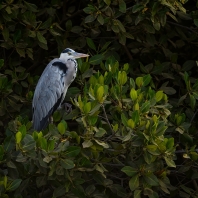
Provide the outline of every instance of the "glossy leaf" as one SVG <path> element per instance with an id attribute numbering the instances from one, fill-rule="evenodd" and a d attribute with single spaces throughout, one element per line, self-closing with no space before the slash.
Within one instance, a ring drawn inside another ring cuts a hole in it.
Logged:
<path id="1" fill-rule="evenodd" d="M 43 35 L 38 31 L 37 34 L 36 34 L 39 41 L 44 44 L 47 44 L 47 41 Z"/>
<path id="2" fill-rule="evenodd" d="M 8 187 L 7 185 L 7 190 L 11 192 L 18 188 L 22 181 L 22 179 L 15 179 Z"/>
<path id="3" fill-rule="evenodd" d="M 87 37 L 86 38 L 86 39 L 88 46 L 92 49 L 96 51 L 96 47 L 92 39 Z"/>
<path id="4" fill-rule="evenodd" d="M 75 167 L 75 165 L 73 161 L 69 159 L 65 159 L 63 160 L 64 159 L 60 160 L 60 163 L 63 168 L 67 169 L 71 169 Z"/>
<path id="5" fill-rule="evenodd" d="M 130 92 L 130 96 L 133 101 L 135 101 L 137 98 L 137 92 L 133 87 Z"/>
<path id="6" fill-rule="evenodd" d="M 89 63 L 92 65 L 96 65 L 100 64 L 103 59 L 104 58 L 102 54 L 100 54 L 92 56 L 89 60 Z"/>
<path id="7" fill-rule="evenodd" d="M 121 169 L 121 171 L 125 173 L 129 176 L 132 177 L 138 173 L 138 170 L 130 166 L 126 166 Z"/>
<path id="8" fill-rule="evenodd" d="M 139 187 L 139 176 L 140 175 L 136 174 L 129 180 L 129 186 L 131 191 L 133 191 Z"/>

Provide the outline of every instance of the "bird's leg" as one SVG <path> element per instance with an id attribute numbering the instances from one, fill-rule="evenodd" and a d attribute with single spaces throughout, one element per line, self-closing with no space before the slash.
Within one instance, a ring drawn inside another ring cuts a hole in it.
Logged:
<path id="1" fill-rule="evenodd" d="M 53 116 L 50 116 L 49 121 L 52 125 L 53 123 Z"/>
<path id="2" fill-rule="evenodd" d="M 70 113 L 72 110 L 72 105 L 68 103 L 64 103 L 60 106 L 64 109 L 65 109 L 66 113 Z"/>

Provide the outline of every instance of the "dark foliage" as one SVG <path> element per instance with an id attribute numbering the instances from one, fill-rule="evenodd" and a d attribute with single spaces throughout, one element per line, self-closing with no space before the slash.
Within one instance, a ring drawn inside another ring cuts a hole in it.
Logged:
<path id="1" fill-rule="evenodd" d="M 44 1 L 23 1 L 3 0 L 0 4 L 0 119 L 1 134 L 0 157 L 0 197 L 86 197 L 100 198 L 111 197 L 147 197 L 151 198 L 160 197 L 188 197 L 198 198 L 198 152 L 197 148 L 198 140 L 197 122 L 198 96 L 197 60 L 198 46 L 198 3 L 194 0 L 189 1 L 185 0 L 144 0 L 140 1 L 122 0 L 84 0 L 62 1 L 58 0 Z M 69 89 L 65 100 L 73 104 L 73 111 L 69 114 L 60 111 L 54 112 L 54 123 L 41 132 L 33 131 L 31 127 L 31 105 L 34 89 L 41 73 L 49 61 L 60 54 L 67 46 L 77 51 L 90 54 L 90 59 L 78 60 L 78 76 Z"/>

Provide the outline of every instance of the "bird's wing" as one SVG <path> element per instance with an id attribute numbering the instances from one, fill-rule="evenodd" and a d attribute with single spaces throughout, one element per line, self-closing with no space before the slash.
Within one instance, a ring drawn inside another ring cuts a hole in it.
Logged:
<path id="1" fill-rule="evenodd" d="M 51 61 L 45 69 L 39 80 L 39 81 L 36 87 L 33 99 L 33 128 L 38 131 L 39 131 L 43 129 L 47 126 L 49 122 L 49 118 L 58 107 L 59 107 L 63 100 L 65 95 L 64 93 L 66 88 L 65 85 L 65 81 L 64 77 L 67 71 L 67 68 L 65 64 L 58 59 L 53 59 L 55 60 Z"/>

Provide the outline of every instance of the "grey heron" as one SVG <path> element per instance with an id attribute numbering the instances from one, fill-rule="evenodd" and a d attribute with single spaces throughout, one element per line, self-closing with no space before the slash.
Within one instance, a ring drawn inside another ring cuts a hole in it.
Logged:
<path id="1" fill-rule="evenodd" d="M 34 93 L 32 105 L 33 115 L 33 126 L 34 130 L 40 131 L 47 127 L 48 124 L 52 115 L 61 105 L 65 97 L 68 88 L 75 78 L 77 71 L 77 63 L 75 59 L 84 57 L 88 57 L 90 55 L 86 54 L 78 53 L 73 50 L 69 48 L 64 49 L 58 58 L 54 59 L 47 65 L 42 74 L 38 82 Z"/>

